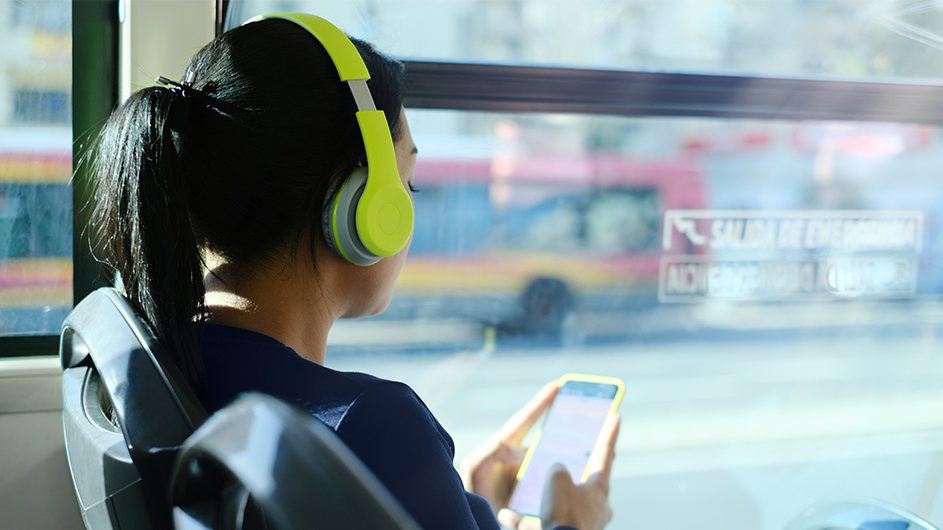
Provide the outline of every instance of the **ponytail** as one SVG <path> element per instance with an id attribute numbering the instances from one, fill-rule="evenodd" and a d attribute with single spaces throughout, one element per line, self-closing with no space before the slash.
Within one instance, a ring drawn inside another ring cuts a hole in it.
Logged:
<path id="1" fill-rule="evenodd" d="M 178 156 L 183 140 L 180 134 L 170 130 L 175 94 L 166 88 L 152 87 L 136 92 L 109 119 L 99 139 L 94 170 L 97 185 L 95 214 L 100 260 L 113 270 L 117 285 L 150 324 L 156 334 L 168 347 L 178 367 L 194 385 L 199 385 L 203 373 L 197 340 L 198 326 L 204 319 L 203 259 L 191 224 L 189 178 Z"/>

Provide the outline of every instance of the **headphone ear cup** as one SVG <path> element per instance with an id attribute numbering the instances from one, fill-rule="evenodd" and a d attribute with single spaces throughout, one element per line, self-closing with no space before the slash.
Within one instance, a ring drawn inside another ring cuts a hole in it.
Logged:
<path id="1" fill-rule="evenodd" d="M 347 179 L 341 178 L 335 178 L 330 184 L 325 194 L 322 206 L 321 225 L 323 237 L 328 247 L 336 254 L 343 257 L 335 241 L 333 223 L 333 207 L 335 195 L 339 187 L 345 183 Z"/>
<path id="2" fill-rule="evenodd" d="M 322 231 L 327 245 L 337 254 L 346 260 L 357 265 L 366 266 L 377 263 L 381 258 L 366 249 L 360 239 L 356 224 L 356 213 L 359 202 L 366 184 L 368 173 L 367 168 L 360 168 L 345 179 L 337 178 L 330 186 L 325 196 L 322 212 Z"/>

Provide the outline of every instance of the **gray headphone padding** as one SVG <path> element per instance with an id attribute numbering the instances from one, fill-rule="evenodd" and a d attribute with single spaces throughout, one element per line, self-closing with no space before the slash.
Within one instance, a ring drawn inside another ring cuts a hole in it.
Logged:
<path id="1" fill-rule="evenodd" d="M 333 199 L 337 189 L 347 180 L 342 178 L 336 178 L 330 184 L 325 194 L 322 207 L 322 214 L 321 218 L 322 224 L 322 233 L 328 247 L 339 256 L 341 255 L 334 240 L 332 225 L 332 211 Z"/>
<path id="2" fill-rule="evenodd" d="M 326 242 L 331 249 L 341 257 L 345 255 L 352 262 L 358 265 L 367 266 L 377 263 L 381 258 L 368 250 L 361 242 L 356 227 L 356 207 L 366 184 L 368 173 L 367 168 L 361 168 L 354 172 L 346 179 L 335 179 L 326 193 L 322 210 L 322 231 Z M 333 204 L 332 198 L 340 185 L 337 216 L 338 221 L 337 232 L 337 241 L 334 237 L 332 222 Z"/>

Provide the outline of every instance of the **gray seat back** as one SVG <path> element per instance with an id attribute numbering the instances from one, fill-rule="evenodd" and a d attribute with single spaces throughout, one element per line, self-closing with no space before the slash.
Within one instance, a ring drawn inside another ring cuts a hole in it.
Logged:
<path id="1" fill-rule="evenodd" d="M 215 414 L 188 439 L 179 453 L 171 483 L 172 499 L 175 506 L 175 521 L 177 530 L 207 530 L 213 528 L 241 528 L 238 516 L 249 495 L 258 503 L 272 527 L 284 530 L 316 528 L 355 530 L 379 529 L 402 530 L 420 530 L 418 525 L 379 481 L 330 429 L 307 413 L 290 406 L 268 395 L 252 393 L 245 394 L 232 404 Z"/>
<path id="2" fill-rule="evenodd" d="M 66 451 L 83 518 L 88 529 L 151 528 L 171 528 L 171 510 L 167 496 L 169 473 L 178 448 L 207 417 L 207 413 L 180 372 L 175 368 L 163 346 L 126 300 L 115 289 L 103 288 L 92 293 L 76 306 L 63 323 L 60 344 L 60 357 L 63 369 L 63 417 Z"/>

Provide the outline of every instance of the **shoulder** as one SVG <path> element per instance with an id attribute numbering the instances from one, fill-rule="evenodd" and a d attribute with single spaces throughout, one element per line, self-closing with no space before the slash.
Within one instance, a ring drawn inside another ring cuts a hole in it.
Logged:
<path id="1" fill-rule="evenodd" d="M 367 386 L 351 405 L 347 414 L 337 427 L 338 435 L 398 500 L 423 528 L 478 529 L 486 528 L 497 529 L 497 523 L 486 501 L 465 491 L 461 479 L 454 467 L 454 445 L 451 438 L 414 391 L 405 384 L 380 380 Z"/>
<path id="2" fill-rule="evenodd" d="M 454 444 L 450 436 L 415 392 L 407 385 L 399 382 L 389 381 L 362 374 L 346 374 L 360 380 L 363 387 L 357 397 L 351 402 L 346 414 L 337 427 L 339 433 L 350 434 L 354 431 L 367 431 L 392 435 L 400 434 L 415 437 L 427 436 L 426 440 L 430 441 L 446 452 L 449 458 L 454 458 Z"/>
<path id="3" fill-rule="evenodd" d="M 351 404 L 370 386 L 386 381 L 366 374 L 336 371 L 303 358 L 290 348 L 266 335 L 243 329 L 207 323 L 202 330 L 201 348 L 205 371 L 205 390 L 204 403 L 209 411 L 219 410 L 243 392 L 258 391 L 272 395 L 306 410 L 334 429 Z"/>

